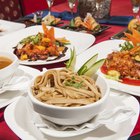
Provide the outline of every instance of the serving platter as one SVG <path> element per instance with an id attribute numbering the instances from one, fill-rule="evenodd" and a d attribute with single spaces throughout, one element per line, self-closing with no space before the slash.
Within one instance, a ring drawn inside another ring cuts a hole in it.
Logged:
<path id="1" fill-rule="evenodd" d="M 51 64 L 64 61 L 69 59 L 70 57 L 70 48 L 76 47 L 75 48 L 77 55 L 81 53 L 92 45 L 95 41 L 95 37 L 93 35 L 82 33 L 75 32 L 69 31 L 62 29 L 61 29 L 54 27 L 55 33 L 55 38 L 60 38 L 64 37 L 68 40 L 70 41 L 70 45 L 67 45 L 68 49 L 66 53 L 65 52 L 65 56 L 55 60 L 49 61 L 44 60 L 30 61 L 20 61 L 20 64 L 29 65 L 36 65 Z M 0 40 L 1 44 L 0 49 L 3 49 L 4 46 L 4 50 L 2 51 L 8 51 L 13 52 L 13 47 L 15 47 L 18 43 L 20 41 L 24 38 L 30 36 L 30 35 L 34 35 L 38 33 L 39 32 L 43 32 L 42 27 L 41 25 L 38 25 L 29 27 L 26 28 L 11 34 L 1 37 Z M 48 28 L 50 28 L 49 25 Z"/>
<path id="2" fill-rule="evenodd" d="M 77 57 L 77 62 L 79 63 L 76 63 L 76 69 L 78 70 L 83 64 L 84 63 L 95 54 L 98 53 L 98 60 L 104 58 L 106 58 L 108 54 L 114 51 L 119 50 L 120 50 L 119 45 L 120 44 L 124 43 L 124 40 L 108 40 L 97 44 L 92 47 L 90 47 L 90 48 L 79 55 Z M 111 80 L 106 78 L 107 81 L 112 89 L 114 89 L 128 93 L 133 95 L 140 96 L 140 86 L 137 86 L 125 84 L 117 81 Z M 97 73 L 101 76 L 105 77 L 105 76 L 100 70 L 100 68 Z"/>
<path id="3" fill-rule="evenodd" d="M 116 34 L 115 34 L 109 39 L 122 39 L 120 38 L 125 37 L 124 32 L 129 33 L 131 32 L 127 29 L 129 28 L 126 28 L 124 29 Z"/>
<path id="4" fill-rule="evenodd" d="M 139 115 L 139 104 L 137 100 L 132 96 L 127 94 L 123 94 L 120 92 L 116 91 L 112 91 L 111 90 L 109 103 L 111 104 L 115 104 L 119 106 L 124 105 L 131 108 L 135 113 L 132 117 L 119 124 L 109 124 L 105 126 L 104 125 L 99 127 L 100 128 L 93 129 L 89 129 L 89 128 L 77 131 L 78 132 L 65 131 L 61 131 L 47 130 L 47 129 L 43 131 L 44 130 L 39 129 L 33 124 L 32 119 L 33 121 L 32 115 L 32 111 L 27 97 L 20 97 L 13 103 L 9 105 L 6 109 L 4 113 L 5 120 L 8 125 L 16 135 L 20 138 L 24 140 L 27 139 L 34 140 L 38 139 L 45 140 L 60 140 L 58 139 L 65 140 L 70 140 L 73 135 L 73 139 L 78 140 L 94 140 L 92 139 L 101 140 L 110 140 L 114 139 L 121 140 L 127 140 L 135 126 L 136 123 Z M 23 116 L 24 113 L 24 118 Z"/>
<path id="5" fill-rule="evenodd" d="M 5 91 L 5 92 L 0 94 L 0 108 L 2 108 L 15 101 L 16 99 L 24 94 L 25 94 L 26 90 L 24 91 L 16 90 L 12 91 L 8 90 L 9 91 Z M 21 76 L 25 75 L 29 77 L 31 81 L 31 79 L 35 76 L 38 75 L 40 71 L 36 69 L 31 68 L 26 66 L 19 66 L 18 70 L 20 70 L 20 72 Z"/>
<path id="6" fill-rule="evenodd" d="M 106 25 L 100 25 L 100 29 L 96 31 L 97 30 L 93 31 L 84 29 L 80 27 L 74 27 L 67 25 L 65 25 L 60 28 L 65 29 L 67 30 L 79 32 L 88 33 L 96 36 L 97 35 L 98 35 L 111 27 L 108 26 Z"/>
<path id="7" fill-rule="evenodd" d="M 19 30 L 25 28 L 25 24 L 21 23 L 18 23 L 10 21 L 2 20 L 0 18 L 0 37 L 7 34 L 11 33 L 11 32 Z"/>

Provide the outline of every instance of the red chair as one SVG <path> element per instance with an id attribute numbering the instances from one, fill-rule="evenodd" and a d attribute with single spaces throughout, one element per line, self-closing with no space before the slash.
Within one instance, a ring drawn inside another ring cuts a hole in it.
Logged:
<path id="1" fill-rule="evenodd" d="M 44 10 L 48 8 L 46 0 L 20 0 L 21 2 L 23 14 L 26 15 L 30 14 L 39 10 Z M 67 0 L 54 0 L 54 5 L 56 5 L 64 2 Z"/>
<path id="2" fill-rule="evenodd" d="M 11 20 L 12 21 L 17 19 L 23 16 L 21 8 L 21 5 L 19 0 L 1 0 L 0 3 L 0 19 L 9 20 Z"/>

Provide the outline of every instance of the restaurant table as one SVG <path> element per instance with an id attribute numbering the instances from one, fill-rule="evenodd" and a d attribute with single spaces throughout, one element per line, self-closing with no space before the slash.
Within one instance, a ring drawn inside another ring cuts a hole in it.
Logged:
<path id="1" fill-rule="evenodd" d="M 131 0 L 112 0 L 110 14 L 112 16 L 137 16 L 132 13 L 132 7 L 130 1 Z M 6 107 L 1 109 L 0 110 L 0 140 L 20 140 L 20 138 L 14 134 L 10 128 L 9 128 L 4 119 L 4 111 Z M 96 40 L 94 44 L 96 44 L 103 41 L 110 39 L 110 37 L 119 32 L 125 28 L 127 27 L 125 26 L 111 25 L 107 25 L 111 27 L 109 29 L 105 31 L 101 34 L 97 36 L 96 35 Z M 54 6 L 53 6 L 52 10 L 56 12 L 61 12 L 65 10 L 69 10 L 68 5 L 65 1 L 64 3 Z M 31 66 L 34 68 L 38 68 L 36 69 L 42 70 L 43 67 L 50 68 L 60 67 L 64 66 L 64 63 L 60 62 L 61 63 L 45 65 L 41 66 Z M 137 134 L 140 134 L 140 115 L 139 118 L 135 127 L 133 131 L 132 132 L 131 136 L 133 136 Z M 139 102 L 140 102 L 140 97 L 137 97 L 135 96 Z M 138 13 L 139 15 L 140 13 L 140 12 Z M 66 20 L 65 22 L 67 22 Z"/>

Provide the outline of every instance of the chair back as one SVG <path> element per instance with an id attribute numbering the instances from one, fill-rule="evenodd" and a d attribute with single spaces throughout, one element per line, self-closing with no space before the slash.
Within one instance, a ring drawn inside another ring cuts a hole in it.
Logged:
<path id="1" fill-rule="evenodd" d="M 21 7 L 20 0 L 0 0 L 0 19 L 2 19 L 12 21 L 17 19 L 21 17 L 22 17 L 22 12 Z"/>

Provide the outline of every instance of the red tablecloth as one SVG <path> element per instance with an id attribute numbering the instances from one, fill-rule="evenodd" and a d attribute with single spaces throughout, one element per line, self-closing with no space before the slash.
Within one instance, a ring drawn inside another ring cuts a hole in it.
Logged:
<path id="1" fill-rule="evenodd" d="M 132 7 L 130 1 L 131 0 L 112 0 L 111 11 L 111 15 L 133 15 L 132 10 L 131 11 Z M 3 113 L 5 108 L 1 109 L 0 110 L 0 140 L 19 140 L 19 139 L 9 128 L 4 120 Z M 109 25 L 111 28 L 106 31 L 102 34 L 98 36 L 97 35 L 96 42 L 94 43 L 98 43 L 105 40 L 108 40 L 111 36 L 120 31 L 124 28 L 126 27 L 122 26 Z M 67 3 L 63 3 L 53 7 L 53 11 L 58 11 L 60 12 L 68 9 L 68 7 Z M 140 116 L 138 120 L 138 121 L 131 135 L 136 135 L 134 134 L 140 133 Z M 55 65 L 48 65 L 45 67 L 49 68 L 53 68 L 57 66 Z M 65 64 L 59 63 L 58 62 L 57 67 L 62 66 Z M 43 66 L 40 66 L 37 68 L 41 70 Z M 140 102 L 140 97 L 136 97 L 137 98 Z"/>

